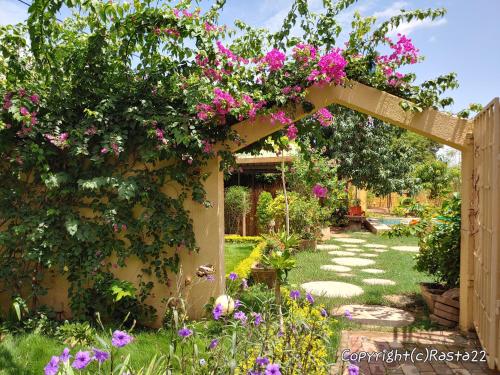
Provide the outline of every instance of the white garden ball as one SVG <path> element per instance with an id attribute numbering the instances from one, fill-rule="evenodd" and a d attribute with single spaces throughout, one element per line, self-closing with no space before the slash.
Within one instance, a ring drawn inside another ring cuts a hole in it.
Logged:
<path id="1" fill-rule="evenodd" d="M 221 295 L 215 300 L 215 304 L 213 305 L 217 306 L 219 303 L 222 307 L 222 313 L 223 315 L 230 314 L 234 311 L 234 307 L 235 307 L 234 301 L 230 296 L 226 295 Z"/>

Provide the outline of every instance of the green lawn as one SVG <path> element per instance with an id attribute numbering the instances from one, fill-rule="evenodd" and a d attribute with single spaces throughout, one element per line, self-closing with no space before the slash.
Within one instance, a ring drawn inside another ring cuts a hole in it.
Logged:
<path id="1" fill-rule="evenodd" d="M 318 297 L 317 301 L 324 304 L 330 309 L 341 305 L 354 303 L 358 304 L 391 305 L 383 296 L 396 294 L 401 295 L 411 295 L 416 299 L 418 304 L 417 308 L 421 313 L 417 318 L 415 324 L 425 328 L 430 326 L 429 322 L 425 315 L 425 311 L 420 294 L 419 282 L 431 280 L 428 276 L 413 269 L 415 253 L 392 250 L 388 247 L 400 245 L 417 245 L 418 239 L 411 237 L 395 238 L 391 239 L 368 232 L 349 232 L 350 237 L 366 240 L 366 243 L 382 244 L 388 246 L 385 252 L 379 253 L 377 258 L 368 258 L 374 260 L 375 264 L 365 267 L 352 267 L 352 277 L 337 276 L 337 272 L 321 270 L 320 266 L 334 263 L 330 261 L 334 256 L 324 249 L 314 252 L 302 252 L 297 255 L 297 267 L 289 273 L 289 282 L 294 287 L 298 287 L 303 283 L 311 281 L 340 281 L 360 286 L 365 292 L 361 295 L 349 298 L 336 298 Z M 369 285 L 362 282 L 366 278 L 379 278 L 388 279 L 397 283 L 393 286 Z M 370 274 L 359 271 L 363 268 L 376 268 L 386 270 L 384 274 Z M 340 245 L 341 250 L 348 251 L 342 242 L 333 239 L 325 243 Z M 372 253 L 376 252 L 366 251 Z"/>
<path id="2" fill-rule="evenodd" d="M 238 263 L 248 257 L 252 250 L 256 244 L 254 243 L 237 243 L 231 242 L 233 243 L 225 242 L 225 270 L 226 274 L 234 270 Z"/>

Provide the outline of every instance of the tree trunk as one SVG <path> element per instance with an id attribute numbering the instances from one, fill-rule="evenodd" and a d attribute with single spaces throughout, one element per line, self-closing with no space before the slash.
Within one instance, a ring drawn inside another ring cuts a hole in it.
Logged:
<path id="1" fill-rule="evenodd" d="M 289 220 L 289 207 L 287 193 L 285 175 L 285 165 L 284 152 L 285 151 L 281 150 L 282 161 L 281 162 L 281 173 L 283 189 L 284 196 L 285 202 L 285 221 L 286 235 L 288 236 L 290 235 Z"/>

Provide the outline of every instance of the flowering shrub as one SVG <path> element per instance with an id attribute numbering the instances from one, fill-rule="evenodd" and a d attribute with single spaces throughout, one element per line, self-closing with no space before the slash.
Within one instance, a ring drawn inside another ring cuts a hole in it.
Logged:
<path id="1" fill-rule="evenodd" d="M 383 38 L 388 29 L 404 20 L 431 18 L 443 15 L 443 10 L 414 11 L 393 17 L 368 35 L 367 21 L 355 18 L 353 34 L 344 49 L 333 47 L 341 29 L 334 18 L 347 4 L 326 2 L 324 12 L 312 13 L 304 2 L 295 3 L 280 32 L 274 34 L 237 22 L 238 33 L 218 23 L 219 13 L 225 2 L 217 1 L 205 14 L 189 0 L 184 0 L 174 7 L 171 3 L 135 2 L 133 6 L 127 2 L 47 1 L 33 0 L 27 24 L 0 26 L 0 93 L 3 103 L 0 113 L 0 165 L 2 176 L 0 208 L 0 277 L 12 294 L 44 294 L 43 280 L 48 270 L 63 274 L 70 283 L 71 306 L 75 317 L 91 316 L 92 297 L 106 295 L 94 281 L 112 278 L 114 269 L 125 266 L 127 258 L 135 257 L 145 263 L 144 273 L 155 275 L 158 282 L 167 284 L 179 268 L 180 252 L 197 251 L 191 218 L 185 207 L 185 200 L 190 199 L 209 208 L 202 184 L 208 176 L 202 170 L 210 158 L 221 155 L 224 167 L 231 165 L 232 157 L 223 145 L 225 141 L 241 141 L 230 125 L 261 114 L 286 127 L 286 135 L 291 139 L 300 138 L 291 114 L 297 105 L 312 112 L 312 105 L 304 101 L 308 86 L 315 84 L 344 84 L 347 79 L 356 79 L 369 85 L 390 91 L 425 107 L 443 104 L 438 94 L 455 83 L 451 76 L 420 87 L 411 85 L 412 76 L 407 75 L 397 84 L 392 84 L 381 70 L 415 62 L 417 52 L 409 40 L 402 37 L 394 43 Z M 142 304 L 152 289 L 152 282 L 144 282 L 140 273 L 136 304 Z M 290 31 L 299 18 L 303 20 L 303 42 L 290 38 Z M 374 59 L 379 45 L 388 43 L 394 53 L 387 58 Z M 60 23 L 55 15 L 63 5 L 76 12 Z M 166 195 L 164 186 L 177 187 L 175 196 Z M 318 119 L 324 123 L 329 120 L 324 113 Z M 292 47 L 291 57 L 286 55 L 287 47 Z"/>
<path id="2" fill-rule="evenodd" d="M 128 332 L 116 330 L 112 333 L 110 340 L 99 339 L 99 348 L 91 347 L 72 354 L 68 348 L 60 355 L 53 356 L 48 362 L 45 368 L 45 375 L 72 375 L 76 369 L 82 373 L 139 374 L 159 375 L 167 373 L 180 374 L 192 373 L 199 374 L 224 373 L 247 374 L 327 374 L 330 357 L 329 347 L 335 321 L 329 318 L 324 306 L 316 305 L 313 295 L 307 294 L 302 298 L 299 291 L 283 289 L 283 304 L 282 309 L 272 303 L 272 295 L 259 294 L 263 298 L 258 301 L 258 306 L 249 306 L 240 300 L 249 300 L 248 289 L 240 275 L 232 274 L 228 278 L 228 295 L 221 296 L 216 300 L 206 321 L 197 323 L 189 322 L 181 317 L 171 329 L 171 341 L 164 344 L 165 350 L 159 351 L 149 364 L 143 368 L 137 368 L 128 356 L 122 354 L 121 349 L 126 346 L 134 345 L 134 337 Z"/>

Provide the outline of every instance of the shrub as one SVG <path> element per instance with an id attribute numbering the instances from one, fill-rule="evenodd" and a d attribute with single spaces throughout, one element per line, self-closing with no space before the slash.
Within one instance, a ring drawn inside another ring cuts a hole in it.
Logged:
<path id="1" fill-rule="evenodd" d="M 248 278 L 251 273 L 251 269 L 254 264 L 259 263 L 262 257 L 266 245 L 266 241 L 263 241 L 257 244 L 248 257 L 241 261 L 235 268 L 233 272 L 243 278 Z"/>
<path id="2" fill-rule="evenodd" d="M 234 242 L 239 243 L 249 243 L 258 242 L 262 240 L 262 237 L 258 236 L 250 236 L 230 235 L 226 235 L 224 236 L 225 242 L 234 243 Z"/>
<path id="3" fill-rule="evenodd" d="M 262 191 L 259 196 L 257 205 L 256 212 L 257 219 L 259 232 L 264 233 L 268 232 L 269 223 L 273 218 L 268 209 L 269 206 L 273 200 L 271 193 L 266 191 Z"/>
<path id="4" fill-rule="evenodd" d="M 56 331 L 56 337 L 62 342 L 67 345 L 71 347 L 78 346 L 88 346 L 94 344 L 96 340 L 96 332 L 94 328 L 90 326 L 89 322 L 71 322 L 65 321 L 63 325 L 59 326 Z"/>
<path id="5" fill-rule="evenodd" d="M 455 287 L 459 285 L 460 267 L 460 246 L 461 224 L 461 201 L 459 195 L 455 194 L 453 197 L 443 203 L 438 216 L 432 223 L 427 233 L 419 241 L 420 251 L 416 258 L 416 264 L 415 268 L 420 271 L 428 274 L 438 281 L 443 283 L 450 287 Z"/>
<path id="6" fill-rule="evenodd" d="M 245 187 L 241 186 L 232 186 L 227 188 L 225 192 L 225 197 L 224 206 L 226 230 L 229 233 L 237 233 L 239 230 L 239 225 L 242 218 L 250 209 L 249 189 Z"/>

